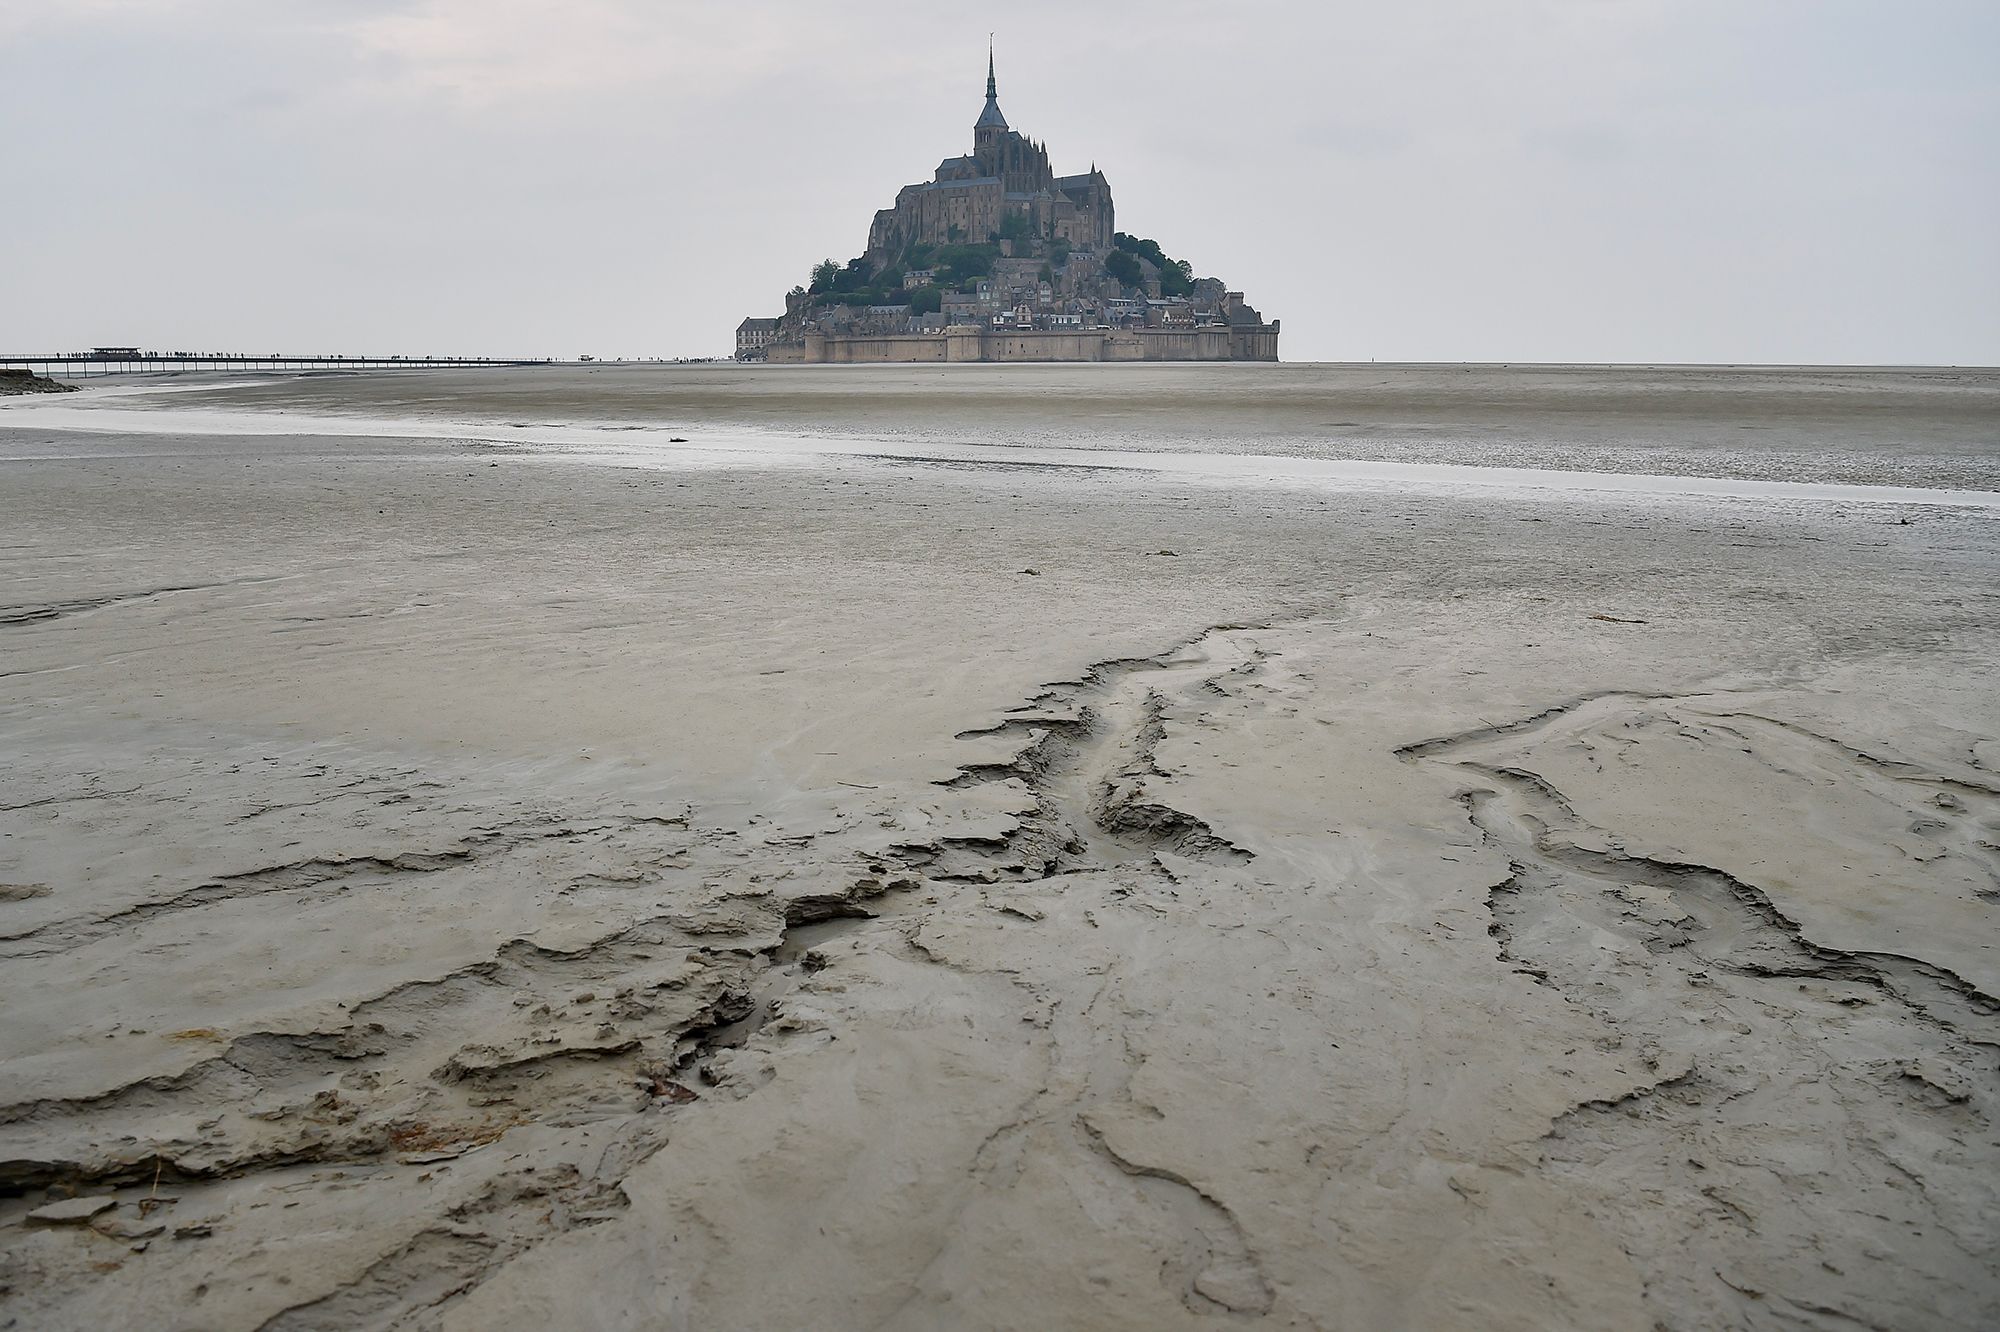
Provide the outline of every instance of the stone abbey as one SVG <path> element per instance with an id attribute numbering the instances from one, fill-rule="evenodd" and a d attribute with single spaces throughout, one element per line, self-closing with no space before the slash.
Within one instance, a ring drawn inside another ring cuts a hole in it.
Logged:
<path id="1" fill-rule="evenodd" d="M 972 237 L 999 237 L 1010 216 L 1026 218 L 1031 236 L 1066 241 L 1075 250 L 1109 249 L 1115 236 L 1114 212 L 1108 181 L 1095 166 L 1086 174 L 1058 178 L 1053 174 L 1045 147 L 1010 129 L 998 105 L 996 80 L 990 58 L 986 103 L 974 127 L 974 151 L 969 155 L 946 159 L 939 166 L 932 181 L 903 187 L 893 207 L 878 212 L 871 227 L 867 257 L 874 263 L 888 263 L 913 243 L 944 245 Z"/>
<path id="2" fill-rule="evenodd" d="M 1278 322 L 1264 319 L 1219 279 L 1195 277 L 1188 263 L 1169 258 L 1156 242 L 1118 232 L 1111 189 L 1100 169 L 1063 177 L 1053 173 L 1046 146 L 1012 130 L 1000 109 L 990 54 L 985 104 L 973 127 L 973 151 L 941 162 L 931 180 L 902 188 L 893 205 L 875 214 L 864 253 L 844 265 L 831 258 L 815 268 L 810 285 L 789 292 L 783 317 L 745 319 L 737 329 L 737 358 L 786 362 L 1277 360 Z"/>

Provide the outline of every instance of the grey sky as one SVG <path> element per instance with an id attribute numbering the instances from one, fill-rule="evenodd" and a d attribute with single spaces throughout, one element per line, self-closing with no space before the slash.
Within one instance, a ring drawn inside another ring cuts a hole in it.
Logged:
<path id="1" fill-rule="evenodd" d="M 723 353 L 742 314 L 771 314 L 817 258 L 858 254 L 873 211 L 967 145 L 982 98 L 987 29 L 997 29 L 1001 102 L 1015 128 L 1047 141 L 1058 171 L 1106 170 L 1124 230 L 1154 237 L 1285 322 L 1285 358 L 2000 363 L 2000 5 L 1932 2 L 1460 0 L 1405 5 L 1081 0 L 970 5 L 811 0 L 689 4 L 634 0 L 0 0 L 0 351 L 113 343 L 252 350 L 671 356 Z"/>

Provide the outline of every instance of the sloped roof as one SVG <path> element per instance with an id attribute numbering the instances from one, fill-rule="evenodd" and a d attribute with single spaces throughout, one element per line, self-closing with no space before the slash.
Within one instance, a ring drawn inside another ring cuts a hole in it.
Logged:
<path id="1" fill-rule="evenodd" d="M 989 49 L 989 72 L 987 81 L 986 100 L 984 108 L 975 125 L 975 130 L 994 128 L 1006 131 L 1009 127 L 997 103 L 997 87 L 992 54 Z"/>

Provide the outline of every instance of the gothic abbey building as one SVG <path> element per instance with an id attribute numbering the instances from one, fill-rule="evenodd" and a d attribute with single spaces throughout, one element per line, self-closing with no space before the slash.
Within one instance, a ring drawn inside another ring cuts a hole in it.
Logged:
<path id="1" fill-rule="evenodd" d="M 1196 278 L 1186 263 L 1169 259 L 1156 243 L 1117 232 L 1111 187 L 1101 170 L 1057 177 L 1045 146 L 1011 129 L 999 106 L 990 56 L 985 104 L 974 125 L 972 153 L 943 160 L 930 181 L 903 187 L 892 206 L 875 214 L 864 253 L 844 266 L 830 259 L 815 269 L 811 286 L 793 289 L 782 318 L 746 318 L 736 331 L 738 359 L 801 362 L 1196 360 L 1276 360 L 1279 325 L 1263 318 L 1218 279 Z"/>
<path id="2" fill-rule="evenodd" d="M 867 257 L 878 264 L 889 262 L 915 242 L 935 246 L 998 235 L 1009 216 L 1025 218 L 1033 235 L 1067 242 L 1075 249 L 1110 249 L 1115 232 L 1113 203 L 1107 180 L 1094 166 L 1087 174 L 1055 177 L 1045 147 L 1010 129 L 998 105 L 996 81 L 990 61 L 985 107 L 974 126 L 974 152 L 942 161 L 932 181 L 904 187 L 892 208 L 878 212 L 871 227 Z"/>

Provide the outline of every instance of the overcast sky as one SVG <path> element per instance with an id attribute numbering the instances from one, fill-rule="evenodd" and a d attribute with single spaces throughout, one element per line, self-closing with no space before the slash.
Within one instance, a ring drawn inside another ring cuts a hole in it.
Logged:
<path id="1" fill-rule="evenodd" d="M 983 95 L 987 30 L 996 27 L 1001 103 L 1013 127 L 1047 142 L 1057 171 L 1106 170 L 1121 229 L 1154 238 L 1284 322 L 1285 359 L 2000 363 L 2000 3 L 1917 0 L 1437 0 L 1433 3 L 1127 0 L 963 4 L 838 0 L 0 0 L 0 352 L 125 343 L 191 349 L 628 356 L 726 353 L 740 316 L 773 313 L 816 259 L 859 254 L 873 212 L 969 143 Z"/>

